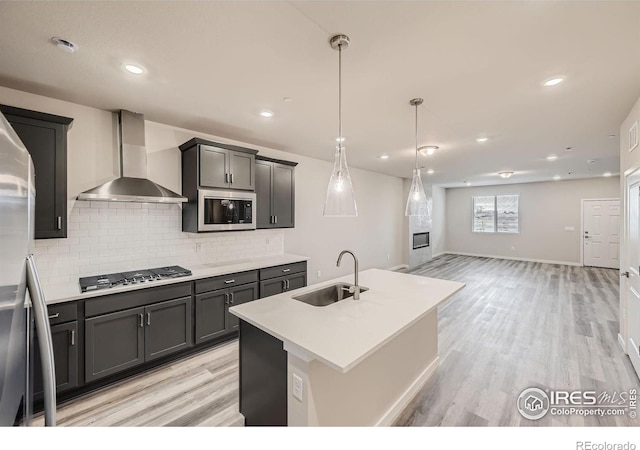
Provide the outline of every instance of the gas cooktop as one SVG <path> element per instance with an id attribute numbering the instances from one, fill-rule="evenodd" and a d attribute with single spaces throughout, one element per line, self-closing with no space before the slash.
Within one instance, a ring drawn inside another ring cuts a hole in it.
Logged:
<path id="1" fill-rule="evenodd" d="M 126 272 L 79 278 L 81 292 L 85 292 L 100 289 L 110 288 L 119 286 L 146 283 L 166 279 L 189 276 L 193 273 L 189 270 L 179 266 L 164 267 Z"/>

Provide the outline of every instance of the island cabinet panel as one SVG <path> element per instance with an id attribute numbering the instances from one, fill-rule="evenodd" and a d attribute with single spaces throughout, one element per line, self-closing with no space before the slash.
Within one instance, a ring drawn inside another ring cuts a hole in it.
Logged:
<path id="1" fill-rule="evenodd" d="M 227 309 L 229 295 L 227 289 L 225 289 L 196 295 L 195 300 L 195 345 L 215 339 L 225 334 L 228 328 Z"/>
<path id="2" fill-rule="evenodd" d="M 288 413 L 287 400 L 287 353 L 284 349 L 281 341 L 248 323 L 240 319 L 240 348 L 239 352 L 240 360 L 240 412 L 245 416 L 245 426 L 286 426 Z"/>
<path id="3" fill-rule="evenodd" d="M 180 351 L 185 350 L 193 345 L 192 318 L 192 305 L 191 296 L 160 303 L 145 308 L 145 362 Z"/>
<path id="4" fill-rule="evenodd" d="M 47 238 L 67 238 L 67 132 L 74 119 L 4 105 L 0 105 L 0 110 L 5 116 L 31 155 L 35 173 L 35 186 L 37 194 L 35 205 L 35 226 L 34 231 L 36 239 Z"/>
<path id="5" fill-rule="evenodd" d="M 226 313 L 227 317 L 228 331 L 237 331 L 239 328 L 239 319 L 228 311 L 229 307 L 238 305 L 258 299 L 258 283 L 252 283 L 247 285 L 237 287 L 229 289 L 229 302 Z"/>
<path id="6" fill-rule="evenodd" d="M 134 308 L 128 310 L 85 319 L 85 381 L 90 382 L 115 373 L 134 367 L 143 363 L 145 358 L 144 347 L 145 342 L 144 335 L 144 308 Z"/>
<path id="7" fill-rule="evenodd" d="M 51 326 L 51 331 L 54 357 L 55 367 L 56 392 L 59 393 L 72 389 L 78 386 L 78 325 L 76 321 Z M 37 334 L 34 338 L 34 394 L 37 400 L 43 398 L 43 387 L 41 359 Z"/>

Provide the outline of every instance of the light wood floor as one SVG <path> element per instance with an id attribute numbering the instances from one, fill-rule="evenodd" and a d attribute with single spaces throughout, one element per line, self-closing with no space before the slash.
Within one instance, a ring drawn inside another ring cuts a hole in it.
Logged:
<path id="1" fill-rule="evenodd" d="M 396 425 L 427 426 L 466 426 L 636 425 L 640 423 L 625 417 L 552 418 L 548 416 L 536 422 L 524 420 L 516 410 L 516 400 L 522 389 L 533 386 L 554 389 L 587 389 L 617 391 L 640 389 L 640 382 L 617 342 L 618 324 L 618 271 L 493 259 L 445 255 L 411 272 L 420 275 L 464 282 L 468 286 L 439 309 L 439 333 L 440 367 L 398 420 Z M 238 412 L 238 342 L 231 342 L 175 363 L 119 383 L 58 407 L 58 424 L 62 426 L 196 426 L 225 426 L 242 424 Z"/>
<path id="2" fill-rule="evenodd" d="M 439 337 L 440 367 L 399 419 L 396 425 L 429 426 L 473 426 L 640 425 L 639 421 L 626 417 L 552 417 L 548 415 L 535 422 L 522 418 L 516 410 L 516 401 L 521 391 L 528 387 L 548 389 L 627 391 L 632 388 L 640 389 L 640 383 L 628 359 L 618 344 L 618 297 L 619 275 L 617 270 L 579 267 L 450 255 L 444 255 L 411 272 L 420 275 L 463 282 L 468 285 L 447 303 L 439 308 Z"/>

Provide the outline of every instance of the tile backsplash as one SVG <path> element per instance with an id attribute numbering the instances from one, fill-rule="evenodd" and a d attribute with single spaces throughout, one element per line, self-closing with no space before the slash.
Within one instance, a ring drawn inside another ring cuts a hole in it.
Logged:
<path id="1" fill-rule="evenodd" d="M 74 282 L 80 277 L 100 274 L 170 265 L 181 265 L 187 268 L 195 265 L 282 254 L 284 246 L 284 230 L 262 230 L 195 234 L 181 232 L 181 207 L 177 205 L 83 201 L 75 201 L 69 217 L 67 239 L 36 240 L 34 251 L 41 279 L 44 285 Z"/>

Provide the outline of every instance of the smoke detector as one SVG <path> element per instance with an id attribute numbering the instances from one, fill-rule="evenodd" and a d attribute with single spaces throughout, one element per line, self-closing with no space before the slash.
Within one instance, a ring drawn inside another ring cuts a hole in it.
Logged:
<path id="1" fill-rule="evenodd" d="M 65 39 L 57 37 L 54 37 L 50 39 L 57 47 L 65 52 L 69 53 L 73 53 L 78 50 L 79 47 L 74 43 Z"/>

